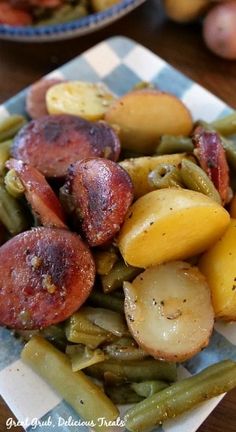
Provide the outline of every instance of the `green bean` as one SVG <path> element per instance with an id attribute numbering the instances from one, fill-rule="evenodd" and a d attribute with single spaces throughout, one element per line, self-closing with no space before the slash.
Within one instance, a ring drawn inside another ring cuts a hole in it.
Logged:
<path id="1" fill-rule="evenodd" d="M 81 18 L 88 14 L 85 5 L 84 5 L 80 3 L 79 4 L 75 6 L 65 5 L 52 13 L 54 14 L 48 18 L 42 19 L 37 23 L 37 26 L 48 25 L 60 23 L 64 23 L 70 21 Z"/>
<path id="2" fill-rule="evenodd" d="M 127 412 L 125 417 L 126 427 L 129 431 L 135 432 L 139 432 L 152 427 L 161 423 L 165 420 L 172 418 L 192 408 L 197 404 L 227 391 L 236 386 L 236 363 L 232 361 L 228 360 L 219 363 L 209 367 L 196 375 L 178 382 L 146 399 L 132 408 Z"/>
<path id="3" fill-rule="evenodd" d="M 109 293 L 117 289 L 122 287 L 124 281 L 132 281 L 142 270 L 125 264 L 124 261 L 121 261 L 121 260 L 116 263 L 115 264 L 111 270 L 107 275 L 101 276 L 101 280 L 104 293 Z"/>
<path id="4" fill-rule="evenodd" d="M 126 362 L 119 362 L 116 360 L 108 360 L 96 365 L 90 367 L 86 370 L 88 374 L 96 378 L 101 379 L 104 377 L 104 372 L 110 372 L 119 377 L 123 378 L 124 381 L 137 382 L 145 381 L 150 380 L 157 380 L 176 381 L 176 365 L 172 363 L 165 362 L 152 359 L 145 359 L 138 361 L 130 360 Z"/>
<path id="5" fill-rule="evenodd" d="M 225 136 L 236 134 L 236 111 L 234 111 L 234 112 L 220 119 L 218 119 L 210 123 L 210 126 L 216 130 L 221 134 Z"/>
<path id="6" fill-rule="evenodd" d="M 159 155 L 177 153 L 184 153 L 184 152 L 188 153 L 193 152 L 194 146 L 192 142 L 191 138 L 183 136 L 182 136 L 163 135 L 161 138 L 159 143 L 157 147 L 156 154 Z"/>
<path id="7" fill-rule="evenodd" d="M 25 189 L 20 179 L 16 173 L 16 172 L 14 169 L 10 169 L 5 176 L 4 181 L 6 189 L 9 194 L 15 198 L 19 198 L 23 196 L 24 195 Z"/>
<path id="8" fill-rule="evenodd" d="M 100 328 L 118 337 L 121 337 L 129 334 L 126 322 L 124 318 L 123 314 L 106 309 L 102 308 L 84 307 L 83 311 L 90 322 L 91 322 Z"/>
<path id="9" fill-rule="evenodd" d="M 71 350 L 72 346 L 68 346 L 66 350 L 66 353 L 69 357 L 71 361 L 72 367 L 73 372 L 76 372 L 94 364 L 104 361 L 107 357 L 104 352 L 100 349 L 97 349 L 93 350 L 85 346 L 81 345 L 76 345 L 77 350 L 76 352 Z"/>
<path id="10" fill-rule="evenodd" d="M 12 140 L 10 140 L 0 143 L 0 176 L 3 176 L 6 170 L 5 165 L 6 161 L 10 158 L 10 150 L 12 142 Z"/>
<path id="11" fill-rule="evenodd" d="M 19 115 L 12 115 L 2 120 L 0 120 L 0 142 L 13 138 L 21 128 L 25 125 L 26 121 L 26 120 L 23 116 Z"/>
<path id="12" fill-rule="evenodd" d="M 8 193 L 2 183 L 0 183 L 0 220 L 2 223 L 10 233 L 10 234 L 15 235 L 27 229 L 28 225 L 29 225 L 28 221 L 26 217 L 26 212 L 20 203 L 16 200 L 10 195 Z"/>
<path id="13" fill-rule="evenodd" d="M 118 258 L 117 254 L 114 248 L 109 248 L 108 250 L 100 251 L 102 250 L 97 251 L 94 253 L 94 257 L 96 268 L 96 270 L 99 275 L 107 275 L 112 269 L 115 263 L 117 262 Z"/>
<path id="14" fill-rule="evenodd" d="M 79 415 L 87 421 L 91 422 L 91 426 L 97 431 L 103 432 L 107 432 L 107 426 L 100 424 L 99 419 L 101 416 L 107 421 L 113 421 L 119 416 L 119 411 L 99 387 L 87 377 L 82 371 L 72 372 L 70 361 L 67 356 L 58 350 L 43 338 L 36 336 L 31 339 L 25 346 L 21 354 L 22 360 L 51 385 L 63 398 L 68 403 L 72 406 Z"/>
<path id="15" fill-rule="evenodd" d="M 109 385 L 105 386 L 105 392 L 107 395 L 115 404 L 120 405 L 130 404 L 137 403 L 143 400 L 143 397 L 139 395 L 132 389 L 131 385 L 127 383 L 128 384 L 124 384 L 112 386 Z"/>
<path id="16" fill-rule="evenodd" d="M 176 167 L 172 165 L 166 164 L 160 164 L 160 165 L 156 167 L 156 169 L 150 172 L 148 176 L 148 181 L 151 186 L 157 189 L 167 188 L 174 187 L 181 187 L 182 185 L 181 177 L 179 168 Z"/>
<path id="17" fill-rule="evenodd" d="M 146 381 L 138 383 L 133 383 L 131 384 L 131 388 L 139 395 L 145 398 L 146 398 L 168 387 L 168 385 L 166 382 L 162 381 Z"/>
<path id="18" fill-rule="evenodd" d="M 142 360 L 150 355 L 148 355 L 148 354 L 139 347 L 137 345 L 133 339 L 129 338 L 122 338 L 118 340 L 118 341 L 108 345 L 104 348 L 104 350 L 108 355 L 110 359 L 115 359 L 119 361 Z"/>
<path id="19" fill-rule="evenodd" d="M 114 297 L 111 295 L 100 292 L 94 290 L 91 294 L 88 300 L 91 304 L 95 306 L 108 308 L 111 310 L 118 311 L 116 312 L 124 313 L 124 300 L 119 298 Z"/>
<path id="20" fill-rule="evenodd" d="M 63 326 L 58 324 L 59 325 L 52 325 L 44 329 L 39 333 L 50 342 L 60 349 L 64 349 L 66 345 L 66 338 L 65 331 Z"/>
<path id="21" fill-rule="evenodd" d="M 181 163 L 181 171 L 180 169 L 182 179 L 184 183 L 188 189 L 203 193 L 203 194 L 208 196 L 220 204 L 221 204 L 221 200 L 220 196 L 213 183 L 205 172 L 197 165 L 191 162 L 190 160 L 184 159 Z"/>
<path id="22" fill-rule="evenodd" d="M 65 329 L 67 340 L 74 343 L 80 343 L 88 346 L 91 348 L 96 348 L 102 343 L 106 341 L 111 341 L 115 338 L 112 334 L 93 324 L 86 316 L 81 308 L 80 311 L 72 315 L 66 325 Z"/>

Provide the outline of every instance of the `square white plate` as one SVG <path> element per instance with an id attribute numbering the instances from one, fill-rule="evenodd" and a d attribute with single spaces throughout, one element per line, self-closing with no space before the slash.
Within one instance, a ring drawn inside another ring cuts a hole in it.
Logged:
<path id="1" fill-rule="evenodd" d="M 200 118 L 209 121 L 226 114 L 232 110 L 225 103 L 177 71 L 157 56 L 145 48 L 131 40 L 121 37 L 115 37 L 99 44 L 51 74 L 69 79 L 76 79 L 94 82 L 102 81 L 117 94 L 121 95 L 128 91 L 140 80 L 150 81 L 154 83 L 162 90 L 171 92 L 183 100 L 192 112 L 194 119 Z M 13 337 L 10 331 L 0 328 L 0 393 L 16 416 L 25 426 L 28 431 L 45 432 L 53 429 L 56 432 L 69 432 L 74 431 L 84 432 L 88 430 L 84 425 L 78 425 L 79 419 L 75 412 L 34 373 L 20 361 L 21 343 Z M 203 351 L 179 368 L 180 375 L 192 374 L 215 362 L 229 358 L 236 360 L 236 324 L 217 324 L 209 346 Z M 203 404 L 196 409 L 172 421 L 165 422 L 157 431 L 176 432 L 194 432 L 219 402 L 220 397 Z M 25 90 L 0 107 L 0 118 L 13 113 L 25 113 Z M 32 421 L 34 426 L 29 426 Z"/>

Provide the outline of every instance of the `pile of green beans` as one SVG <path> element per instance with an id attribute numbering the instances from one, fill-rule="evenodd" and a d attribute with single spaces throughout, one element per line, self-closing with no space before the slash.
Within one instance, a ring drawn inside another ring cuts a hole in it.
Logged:
<path id="1" fill-rule="evenodd" d="M 198 374 L 189 378 L 173 384 L 169 387 L 149 397 L 132 408 L 125 415 L 126 428 L 132 432 L 140 432 L 161 424 L 166 420 L 175 417 L 192 408 L 196 405 L 200 403 L 230 390 L 236 386 L 236 363 L 229 360 L 223 361 L 207 368 Z"/>

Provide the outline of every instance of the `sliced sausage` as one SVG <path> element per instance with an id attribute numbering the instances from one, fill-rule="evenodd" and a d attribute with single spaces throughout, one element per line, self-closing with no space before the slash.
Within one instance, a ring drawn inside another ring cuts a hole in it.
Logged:
<path id="1" fill-rule="evenodd" d="M 32 18 L 30 14 L 26 11 L 19 9 L 15 8 L 12 6 L 6 1 L 7 2 L 0 2 L 0 24 L 5 24 L 13 26 L 23 26 L 32 24 Z"/>
<path id="2" fill-rule="evenodd" d="M 95 274 L 95 266 L 90 252 L 79 236 L 66 230 L 40 227 L 20 234 L 10 240 L 0 248 L 0 324 L 16 329 L 37 329 L 61 322 L 66 319 L 83 304 L 89 295 L 93 286 Z"/>
<path id="3" fill-rule="evenodd" d="M 76 116 L 64 114 L 65 115 L 56 115 L 46 116 L 30 122 L 18 133 L 13 143 L 12 152 L 13 157 L 21 160 L 34 166 L 47 177 L 53 178 L 61 178 L 65 177 L 69 165 L 81 159 L 88 157 L 105 157 L 112 160 L 117 160 L 120 152 L 120 145 L 119 140 L 113 129 L 105 123 L 101 122 L 93 123 Z"/>
<path id="4" fill-rule="evenodd" d="M 90 246 L 96 246 L 101 245 L 112 239 L 119 230 L 123 222 L 128 209 L 132 202 L 133 198 L 133 186 L 129 175 L 115 162 L 100 158 L 92 158 L 79 161 L 70 167 L 65 185 L 61 190 L 62 196 L 67 197 L 67 202 L 70 201 L 70 207 L 75 217 L 80 221 L 83 233 Z"/>
<path id="5" fill-rule="evenodd" d="M 65 215 L 59 200 L 42 174 L 35 168 L 21 161 L 11 159 L 6 164 L 7 168 L 15 170 L 25 189 L 25 196 L 31 207 L 33 212 L 39 219 L 43 226 L 48 227 L 66 228 Z"/>
<path id="6" fill-rule="evenodd" d="M 36 119 L 44 116 L 48 114 L 46 103 L 46 99 L 45 101 L 47 90 L 56 84 L 63 82 L 63 79 L 58 78 L 46 79 L 41 79 L 31 86 L 27 94 L 26 99 L 26 110 L 28 114 L 29 114 L 31 118 Z"/>

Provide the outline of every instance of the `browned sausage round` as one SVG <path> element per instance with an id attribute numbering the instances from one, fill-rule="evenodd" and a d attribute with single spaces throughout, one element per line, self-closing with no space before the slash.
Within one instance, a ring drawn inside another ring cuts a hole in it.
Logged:
<path id="1" fill-rule="evenodd" d="M 93 286 L 95 274 L 94 263 L 90 252 L 79 236 L 66 230 L 47 228 L 36 228 L 20 234 L 10 240 L 0 248 L 0 324 L 16 329 L 39 329 L 60 322 L 66 319 L 82 305 L 89 295 Z"/>
<path id="2" fill-rule="evenodd" d="M 69 199 L 75 217 L 79 217 L 83 233 L 91 247 L 101 245 L 112 239 L 119 230 L 123 222 L 128 209 L 132 202 L 133 198 L 133 186 L 129 175 L 115 162 L 100 158 L 90 158 L 78 162 L 71 166 L 69 170 L 66 183 L 61 190 L 62 196 L 66 197 L 68 203 Z"/>
<path id="3" fill-rule="evenodd" d="M 39 219 L 43 226 L 48 227 L 66 228 L 64 212 L 59 200 L 42 174 L 35 168 L 21 161 L 13 159 L 10 159 L 6 164 L 7 168 L 15 170 L 22 183 L 25 188 L 25 196 L 35 214 Z"/>
<path id="4" fill-rule="evenodd" d="M 26 99 L 26 110 L 28 114 L 29 114 L 31 118 L 35 119 L 39 118 L 48 114 L 45 97 L 48 90 L 50 88 L 56 84 L 63 82 L 63 80 L 59 78 L 50 78 L 46 79 L 42 79 L 33 84 L 30 88 L 27 94 Z"/>
<path id="5" fill-rule="evenodd" d="M 112 160 L 117 160 L 120 152 L 120 145 L 119 140 L 113 129 L 108 125 L 102 122 L 93 123 L 79 117 L 65 114 L 63 115 L 56 115 L 46 116 L 30 122 L 20 131 L 13 142 L 12 152 L 12 156 L 34 166 L 47 177 L 61 178 L 65 177 L 69 165 L 81 159 L 88 157 L 105 157 Z"/>

